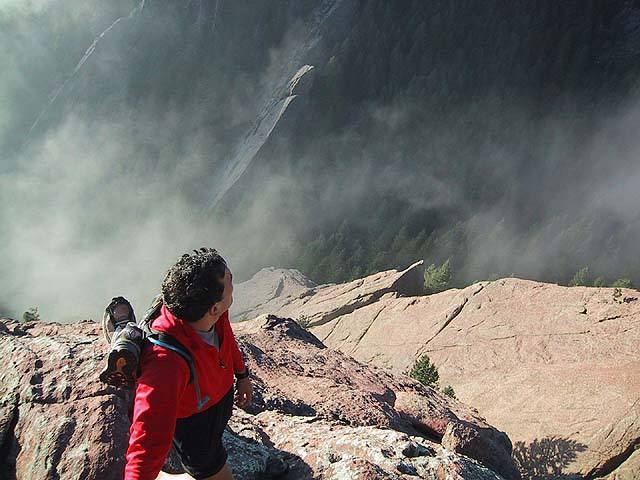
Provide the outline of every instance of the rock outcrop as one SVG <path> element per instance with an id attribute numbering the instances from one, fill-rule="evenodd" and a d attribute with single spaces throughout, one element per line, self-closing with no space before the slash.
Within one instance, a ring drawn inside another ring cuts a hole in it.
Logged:
<path id="1" fill-rule="evenodd" d="M 263 316 L 254 320 L 240 323 L 234 327 L 245 345 L 250 348 L 247 353 L 257 378 L 266 392 L 259 394 L 255 403 L 255 407 L 272 410 L 275 404 L 282 413 L 317 417 L 353 427 L 370 427 L 390 429 L 417 437 L 424 437 L 432 442 L 432 449 L 440 445 L 452 451 L 462 452 L 486 465 L 506 478 L 514 478 L 518 476 L 510 457 L 511 445 L 507 436 L 491 427 L 473 410 L 405 376 L 397 376 L 387 370 L 365 364 L 332 349 L 327 349 L 318 339 L 291 320 L 284 320 L 274 316 Z M 295 442 L 300 438 L 290 438 L 288 442 Z"/>
<path id="2" fill-rule="evenodd" d="M 343 284 L 316 285 L 296 270 L 266 268 L 260 271 L 251 279 L 236 286 L 234 297 L 241 298 L 242 303 L 231 310 L 238 314 L 233 320 L 250 319 L 266 313 L 276 313 L 280 316 L 294 318 L 311 327 L 324 324 L 376 302 L 384 296 L 391 297 L 418 295 L 423 293 L 423 262 L 419 261 L 402 271 L 389 271 L 379 273 Z"/>
<path id="3" fill-rule="evenodd" d="M 452 385 L 461 401 L 475 407 L 492 424 L 505 431 L 515 443 L 515 454 L 526 476 L 555 475 L 609 476 L 618 479 L 640 478 L 636 447 L 640 444 L 640 297 L 636 290 L 606 288 L 568 287 L 516 279 L 481 282 L 463 289 L 454 289 L 430 296 L 403 296 L 398 292 L 381 295 L 369 302 L 359 302 L 356 291 L 370 291 L 395 281 L 399 272 L 391 271 L 346 284 L 315 287 L 315 291 L 351 292 L 354 296 L 334 295 L 331 303 L 313 295 L 285 303 L 282 310 L 274 309 L 272 313 L 292 315 L 298 306 L 302 321 L 312 319 L 309 330 L 326 344 L 360 360 L 402 373 L 422 354 L 428 354 L 438 368 L 442 385 Z"/>
<path id="4" fill-rule="evenodd" d="M 125 392 L 107 388 L 97 380 L 97 374 L 104 351 L 104 341 L 98 334 L 99 330 L 94 323 L 81 323 L 74 325 L 64 325 L 37 323 L 21 324 L 2 320 L 0 324 L 0 425 L 0 477 L 10 479 L 121 479 L 124 465 L 123 446 L 128 433 L 127 401 Z"/>
<path id="5" fill-rule="evenodd" d="M 410 379 L 374 366 L 368 366 L 325 345 L 291 319 L 264 316 L 235 326 L 240 345 L 253 371 L 255 401 L 245 412 L 237 408 L 224 439 L 230 454 L 230 463 L 237 479 L 400 479 L 405 478 L 470 479 L 517 478 L 509 438 L 489 425 L 473 410 Z M 11 479 L 121 479 L 127 439 L 130 394 L 101 385 L 96 377 L 107 350 L 96 323 L 89 322 L 67 325 L 40 323 L 19 323 L 5 319 L 0 322 L 0 361 L 5 367 L 0 375 L 0 477 Z M 166 468 L 175 473 L 181 470 L 174 462 Z"/>
<path id="6" fill-rule="evenodd" d="M 254 318 L 265 311 L 274 310 L 278 310 L 293 299 L 304 296 L 306 292 L 318 286 L 296 269 L 287 269 L 264 268 L 258 272 L 248 281 L 234 285 L 234 301 L 231 308 L 231 320 L 236 321 Z"/>

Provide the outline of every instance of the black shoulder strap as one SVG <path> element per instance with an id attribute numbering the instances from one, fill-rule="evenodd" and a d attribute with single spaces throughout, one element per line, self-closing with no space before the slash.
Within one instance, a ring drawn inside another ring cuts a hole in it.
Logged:
<path id="1" fill-rule="evenodd" d="M 147 339 L 152 343 L 176 352 L 186 361 L 190 372 L 189 384 L 193 383 L 196 394 L 198 411 L 202 410 L 210 400 L 209 396 L 202 397 L 196 372 L 194 361 L 189 350 L 185 347 L 176 339 L 169 334 L 152 329 L 151 325 L 154 319 L 160 315 L 162 304 L 162 296 L 158 295 L 154 299 L 151 305 L 139 325 L 146 334 Z"/>

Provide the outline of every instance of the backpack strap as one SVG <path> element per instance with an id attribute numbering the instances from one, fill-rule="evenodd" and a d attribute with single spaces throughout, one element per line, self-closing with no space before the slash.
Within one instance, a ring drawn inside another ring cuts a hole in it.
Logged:
<path id="1" fill-rule="evenodd" d="M 210 398 L 209 396 L 202 397 L 194 362 L 190 352 L 179 341 L 169 334 L 162 332 L 155 332 L 146 336 L 147 338 L 152 344 L 157 345 L 172 351 L 178 354 L 187 362 L 190 372 L 189 384 L 193 381 L 196 394 L 199 411 L 209 402 Z"/>

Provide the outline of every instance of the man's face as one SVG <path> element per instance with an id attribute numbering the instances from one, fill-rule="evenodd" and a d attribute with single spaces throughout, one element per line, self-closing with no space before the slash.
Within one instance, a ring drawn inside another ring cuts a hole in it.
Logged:
<path id="1" fill-rule="evenodd" d="M 231 271 L 227 268 L 225 269 L 224 284 L 224 289 L 222 297 L 220 301 L 216 303 L 216 308 L 218 313 L 223 313 L 229 309 L 233 301 L 233 277 Z"/>

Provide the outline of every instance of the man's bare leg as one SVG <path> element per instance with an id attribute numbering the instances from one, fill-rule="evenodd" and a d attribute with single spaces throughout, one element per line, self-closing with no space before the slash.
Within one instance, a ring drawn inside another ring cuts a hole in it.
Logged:
<path id="1" fill-rule="evenodd" d="M 225 463 L 222 469 L 216 474 L 212 476 L 208 477 L 204 480 L 234 480 L 231 470 L 228 464 L 229 463 Z"/>
<path id="2" fill-rule="evenodd" d="M 193 477 L 185 473 L 183 474 L 169 474 L 164 472 L 160 472 L 158 476 L 157 475 L 156 480 L 193 480 Z"/>
<path id="3" fill-rule="evenodd" d="M 222 469 L 216 474 L 212 476 L 206 478 L 205 480 L 234 480 L 231 470 L 226 462 Z M 156 480 L 193 480 L 193 477 L 187 474 L 180 474 L 178 475 L 168 474 L 164 472 L 160 472 L 160 473 Z"/>

